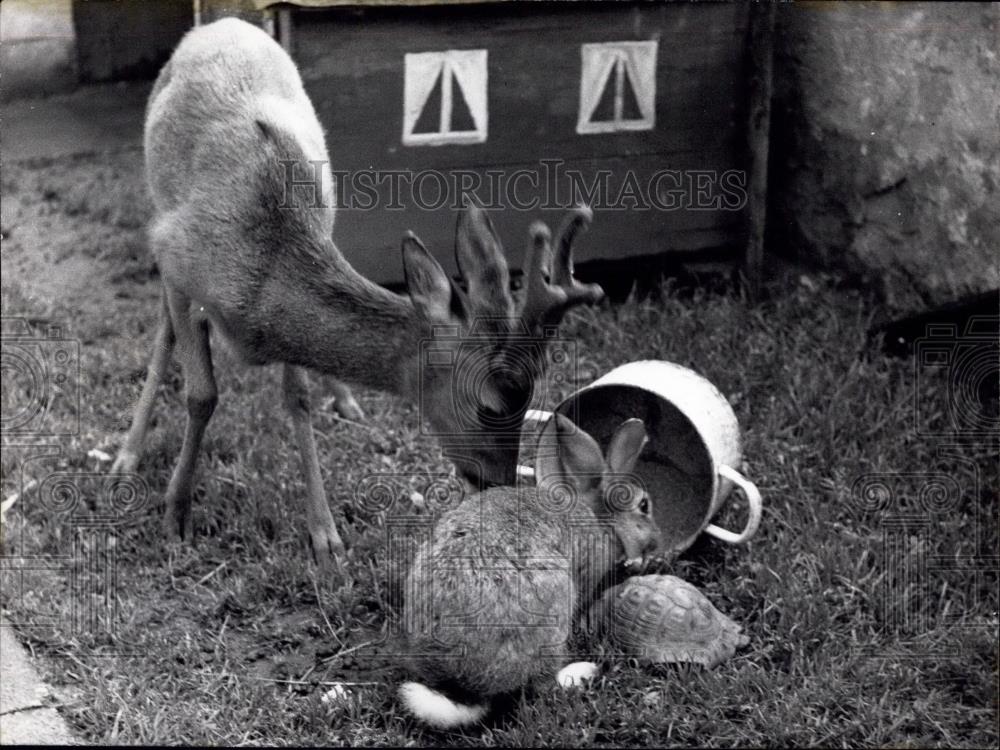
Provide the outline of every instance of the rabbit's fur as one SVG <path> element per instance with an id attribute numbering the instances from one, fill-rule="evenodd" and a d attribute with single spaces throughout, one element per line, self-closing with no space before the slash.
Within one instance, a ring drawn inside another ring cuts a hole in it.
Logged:
<path id="1" fill-rule="evenodd" d="M 543 429 L 536 461 L 537 488 L 495 487 L 476 494 L 442 517 L 417 553 L 407 577 L 404 628 L 410 656 L 422 683 L 406 682 L 399 691 L 404 702 L 417 717 L 442 728 L 471 723 L 484 716 L 492 699 L 552 676 L 567 663 L 567 647 L 576 623 L 622 558 L 638 558 L 656 548 L 659 536 L 646 495 L 631 471 L 647 438 L 642 421 L 635 419 L 622 423 L 609 444 L 606 461 L 596 441 L 565 417 L 557 414 Z"/>

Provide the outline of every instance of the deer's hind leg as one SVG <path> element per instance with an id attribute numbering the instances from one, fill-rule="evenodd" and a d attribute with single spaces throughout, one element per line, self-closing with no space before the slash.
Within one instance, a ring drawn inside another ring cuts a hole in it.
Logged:
<path id="1" fill-rule="evenodd" d="M 160 318 L 151 354 L 146 377 L 141 394 L 136 404 L 131 425 L 126 438 L 111 468 L 111 473 L 133 473 L 138 465 L 157 390 L 165 375 L 174 347 L 174 334 L 165 290 L 161 300 Z"/>
<path id="2" fill-rule="evenodd" d="M 191 314 L 191 298 L 168 288 L 167 300 L 176 341 L 177 356 L 183 368 L 187 411 L 187 420 L 181 450 L 166 493 L 166 530 L 169 538 L 191 536 L 192 523 L 190 510 L 197 457 L 205 431 L 217 403 L 217 390 L 210 349 L 208 320 Z"/>

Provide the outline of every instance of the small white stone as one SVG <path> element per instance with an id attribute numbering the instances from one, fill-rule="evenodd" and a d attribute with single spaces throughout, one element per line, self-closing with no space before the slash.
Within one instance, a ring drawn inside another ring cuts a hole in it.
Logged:
<path id="1" fill-rule="evenodd" d="M 350 690 L 341 683 L 333 683 L 332 687 L 325 693 L 321 696 L 321 702 L 325 704 L 332 704 L 348 702 L 352 698 Z"/>
<path id="2" fill-rule="evenodd" d="M 563 688 L 569 688 L 581 686 L 586 682 L 592 681 L 599 674 L 599 669 L 598 665 L 592 662 L 574 662 L 564 667 L 557 673 L 556 678 L 558 684 Z"/>
<path id="3" fill-rule="evenodd" d="M 113 459 L 113 457 L 107 453 L 95 448 L 88 451 L 88 457 L 93 458 L 101 462 L 111 462 Z"/>

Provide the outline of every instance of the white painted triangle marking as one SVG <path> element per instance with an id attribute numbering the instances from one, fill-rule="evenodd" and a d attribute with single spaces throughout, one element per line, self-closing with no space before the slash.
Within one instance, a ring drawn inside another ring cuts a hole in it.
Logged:
<path id="1" fill-rule="evenodd" d="M 488 129 L 488 103 L 487 94 L 488 82 L 487 49 L 474 50 L 449 50 L 436 52 L 408 53 L 404 56 L 404 96 L 402 141 L 404 145 L 435 145 L 481 143 L 486 141 Z M 440 77 L 441 81 L 441 96 L 437 130 L 429 132 L 413 132 Z M 471 130 L 451 130 L 452 116 L 455 104 L 454 82 L 461 88 L 461 95 L 467 105 L 475 127 Z"/>
<path id="2" fill-rule="evenodd" d="M 658 41 L 640 42 L 610 42 L 581 45 L 580 105 L 578 113 L 577 134 L 586 134 L 653 129 L 655 123 L 656 65 Z M 613 115 L 611 119 L 593 120 L 594 114 L 608 86 L 614 86 Z M 623 113 L 626 78 L 635 94 L 641 118 L 626 118 Z"/>

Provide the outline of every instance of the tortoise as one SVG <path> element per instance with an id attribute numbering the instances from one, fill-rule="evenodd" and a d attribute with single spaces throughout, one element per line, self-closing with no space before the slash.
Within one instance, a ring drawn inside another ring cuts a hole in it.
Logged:
<path id="1" fill-rule="evenodd" d="M 713 606 L 697 588 L 677 576 L 661 574 L 633 576 L 606 591 L 595 605 L 595 626 L 628 655 L 636 657 L 642 665 L 675 662 L 691 662 L 713 667 L 734 655 L 737 648 L 747 645 L 750 639 L 741 633 L 742 627 Z"/>

